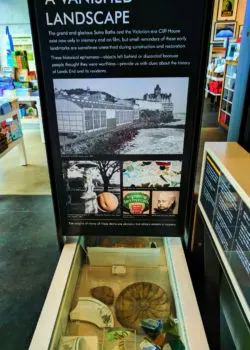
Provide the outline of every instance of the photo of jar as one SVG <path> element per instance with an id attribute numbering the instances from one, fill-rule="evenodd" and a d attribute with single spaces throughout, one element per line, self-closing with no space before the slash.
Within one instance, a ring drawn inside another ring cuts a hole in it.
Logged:
<path id="1" fill-rule="evenodd" d="M 149 214 L 150 204 L 150 192 L 148 191 L 124 191 L 123 194 L 123 212 L 124 214 L 135 215 L 147 215 Z"/>

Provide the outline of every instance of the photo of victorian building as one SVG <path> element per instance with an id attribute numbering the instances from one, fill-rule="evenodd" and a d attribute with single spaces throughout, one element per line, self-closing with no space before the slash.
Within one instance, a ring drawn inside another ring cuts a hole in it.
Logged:
<path id="1" fill-rule="evenodd" d="M 119 85 L 123 79 L 105 79 L 107 83 L 106 91 L 93 89 L 89 87 L 83 88 L 69 88 L 62 86 L 60 80 L 54 80 L 57 119 L 61 149 L 62 154 L 96 154 L 102 152 L 107 154 L 129 152 L 129 143 L 135 140 L 141 129 L 160 128 L 166 128 L 170 122 L 175 121 L 174 114 L 174 104 L 172 101 L 172 93 L 164 91 L 159 84 L 152 86 L 151 90 L 144 90 L 145 93 L 140 96 L 133 96 L 133 85 L 131 85 L 131 91 L 127 91 L 127 96 L 120 97 Z M 117 95 L 108 92 L 109 81 L 121 80 L 117 86 Z M 132 79 L 136 85 L 142 79 Z"/>
<path id="2" fill-rule="evenodd" d="M 99 91 L 92 91 L 89 89 L 79 91 L 79 94 L 72 94 L 64 90 L 56 91 L 56 100 L 57 118 L 60 135 L 67 135 L 71 133 L 87 133 L 104 129 L 108 129 L 116 127 L 120 125 L 131 123 L 139 119 L 139 107 L 131 101 L 125 100 L 117 100 L 112 96 L 107 93 Z"/>

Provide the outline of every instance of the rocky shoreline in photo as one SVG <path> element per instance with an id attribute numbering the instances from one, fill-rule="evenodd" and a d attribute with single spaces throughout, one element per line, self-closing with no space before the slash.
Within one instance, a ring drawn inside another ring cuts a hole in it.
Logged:
<path id="1" fill-rule="evenodd" d="M 70 143 L 62 146 L 62 153 L 65 155 L 73 155 L 82 154 L 86 155 L 97 154 L 107 154 L 120 153 L 119 150 L 123 149 L 128 143 L 134 140 L 141 130 L 146 129 L 183 129 L 186 127 L 183 125 L 168 125 L 173 122 L 178 122 L 182 120 L 178 119 L 172 119 L 167 122 L 163 122 L 148 120 L 141 120 L 131 125 L 131 124 L 123 126 L 114 130 L 109 130 L 92 133 L 87 135 L 85 134 L 70 141 Z"/>

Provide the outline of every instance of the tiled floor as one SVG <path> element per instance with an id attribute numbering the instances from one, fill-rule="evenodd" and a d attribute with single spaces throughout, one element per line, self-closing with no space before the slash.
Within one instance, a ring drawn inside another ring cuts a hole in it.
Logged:
<path id="1" fill-rule="evenodd" d="M 47 164 L 45 146 L 41 141 L 40 132 L 39 130 L 24 130 L 24 139 L 27 156 L 28 164 L 27 166 L 20 166 L 19 152 L 18 148 L 15 148 L 1 159 L 0 160 L 0 194 L 21 194 L 25 195 L 40 194 L 51 194 Z"/>

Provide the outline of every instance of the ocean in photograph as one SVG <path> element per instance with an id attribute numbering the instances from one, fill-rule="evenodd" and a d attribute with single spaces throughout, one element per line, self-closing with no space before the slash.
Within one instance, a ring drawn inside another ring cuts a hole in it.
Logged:
<path id="1" fill-rule="evenodd" d="M 185 127 L 186 119 L 186 114 L 184 113 L 175 113 L 174 116 L 174 120 L 169 122 L 168 125 L 169 127 L 174 126 Z"/>
<path id="2" fill-rule="evenodd" d="M 184 129 L 162 128 L 153 128 L 151 129 L 141 129 L 136 137 L 131 141 L 127 143 L 123 149 L 119 151 L 119 153 L 126 154 L 183 154 L 184 134 Z"/>

